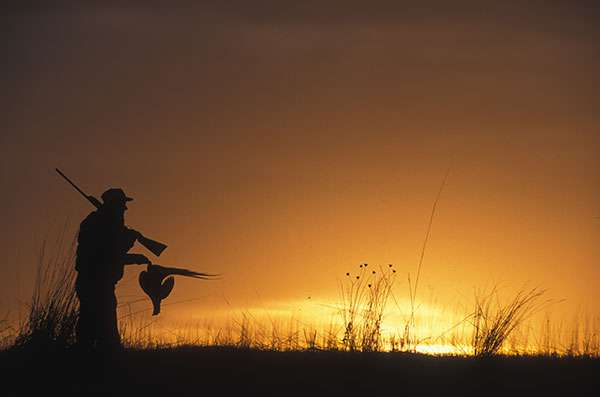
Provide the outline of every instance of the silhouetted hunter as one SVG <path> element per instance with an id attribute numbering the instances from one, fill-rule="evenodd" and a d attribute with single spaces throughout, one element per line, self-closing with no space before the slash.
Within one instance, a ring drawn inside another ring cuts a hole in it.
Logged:
<path id="1" fill-rule="evenodd" d="M 139 284 L 152 301 L 154 315 L 159 314 L 161 301 L 169 296 L 174 286 L 174 275 L 184 276 L 211 281 L 216 275 L 196 272 L 191 270 L 153 265 L 147 257 L 141 254 L 128 254 L 136 240 L 158 257 L 167 246 L 143 236 L 140 232 L 126 227 L 124 221 L 124 214 L 127 209 L 126 203 L 134 199 L 126 196 L 122 189 L 112 188 L 102 194 L 102 203 L 94 197 L 86 194 L 58 169 L 55 170 L 94 206 L 97 210 L 89 214 L 82 222 L 79 229 L 76 262 L 77 277 L 75 288 L 80 304 L 80 313 L 76 331 L 77 343 L 83 347 L 96 347 L 107 349 L 120 348 L 120 338 L 117 324 L 115 286 L 124 275 L 124 266 L 130 264 L 148 264 L 148 269 L 139 274 Z"/>
<path id="2" fill-rule="evenodd" d="M 76 330 L 78 344 L 91 347 L 95 344 L 99 347 L 112 348 L 120 346 L 120 338 L 117 326 L 115 285 L 122 278 L 125 264 L 152 264 L 145 255 L 128 253 L 141 233 L 128 228 L 124 225 L 124 214 L 127 209 L 126 202 L 131 201 L 121 189 L 110 189 L 102 194 L 102 204 L 99 209 L 89 214 L 81 223 L 78 238 L 76 265 L 77 274 L 76 285 L 76 292 L 80 302 L 80 315 Z"/>
<path id="3" fill-rule="evenodd" d="M 60 171 L 55 170 L 81 194 L 97 208 L 81 222 L 77 240 L 76 264 L 77 276 L 75 285 L 76 293 L 80 303 L 80 313 L 76 331 L 77 343 L 83 347 L 116 348 L 120 346 L 120 338 L 117 325 L 115 285 L 122 278 L 125 264 L 147 264 L 151 267 L 151 262 L 145 255 L 127 253 L 137 240 L 157 256 L 165 249 L 166 245 L 144 237 L 141 233 L 125 226 L 124 215 L 127 208 L 126 203 L 134 199 L 126 196 L 122 189 L 112 188 L 102 194 L 102 203 L 94 197 L 87 195 Z"/>

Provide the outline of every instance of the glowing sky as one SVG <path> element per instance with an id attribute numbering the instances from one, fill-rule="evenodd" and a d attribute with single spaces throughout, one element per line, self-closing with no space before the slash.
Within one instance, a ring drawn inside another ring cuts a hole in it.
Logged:
<path id="1" fill-rule="evenodd" d="M 472 294 L 473 288 L 497 283 L 517 288 L 527 282 L 549 289 L 550 297 L 567 300 L 568 309 L 599 312 L 600 248 L 600 85 L 599 10 L 595 2 L 514 2 L 504 5 L 481 2 L 426 3 L 411 8 L 396 2 L 338 2 L 233 1 L 201 6 L 73 6 L 4 10 L 2 17 L 0 176 L 3 189 L 0 275 L 7 281 L 0 294 L 0 303 L 13 311 L 29 294 L 37 252 L 44 237 L 53 239 L 67 221 L 70 234 L 91 208 L 53 173 L 57 166 L 97 197 L 110 186 L 122 187 L 134 198 L 126 222 L 169 245 L 159 263 L 225 274 L 223 280 L 211 285 L 179 279 L 172 300 L 194 300 L 171 309 L 182 316 L 200 316 L 209 308 L 268 307 L 286 302 L 329 301 L 337 296 L 337 280 L 361 263 L 394 264 L 400 269 L 399 288 L 406 288 L 405 273 L 415 273 L 431 207 L 447 168 L 451 171 L 440 200 L 422 273 L 422 294 L 446 306 Z M 138 269 L 130 269 L 121 288 L 122 299 L 140 295 L 134 282 Z"/>

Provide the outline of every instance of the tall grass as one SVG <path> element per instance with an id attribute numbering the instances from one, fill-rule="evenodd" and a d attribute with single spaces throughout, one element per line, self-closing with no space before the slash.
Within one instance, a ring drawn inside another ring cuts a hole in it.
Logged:
<path id="1" fill-rule="evenodd" d="M 592 356 L 596 357 L 600 356 L 600 315 L 592 316 L 579 312 L 575 314 L 570 322 L 571 326 L 566 332 L 562 330 L 563 326 L 553 331 L 552 339 L 554 343 L 553 348 L 554 351 L 563 352 L 567 355 L 580 356 Z M 558 350 L 554 345 L 559 345 Z"/>
<path id="2" fill-rule="evenodd" d="M 545 291 L 534 288 L 530 290 L 521 290 L 510 300 L 506 303 L 502 303 L 498 295 L 497 287 L 490 292 L 486 294 L 480 293 L 475 293 L 475 307 L 472 317 L 473 332 L 471 345 L 475 356 L 484 357 L 494 355 L 500 352 L 515 330 L 537 311 L 544 307 L 547 302 L 539 302 Z"/>
<path id="3" fill-rule="evenodd" d="M 450 172 L 450 168 L 448 168 L 445 174 L 435 199 L 433 203 L 420 255 L 414 285 L 411 282 L 410 274 L 408 275 L 409 293 L 411 309 L 409 318 L 404 327 L 403 343 L 410 347 L 414 351 L 418 342 L 415 332 L 416 324 L 415 325 L 417 295 L 420 278 L 426 251 L 430 236 L 438 204 L 447 181 Z"/>
<path id="4" fill-rule="evenodd" d="M 355 274 L 348 272 L 340 283 L 341 305 L 338 309 L 343 323 L 333 322 L 320 328 L 291 317 L 287 324 L 281 324 L 271 318 L 266 322 L 257 320 L 250 312 L 242 314 L 242 318 L 224 328 L 214 327 L 205 331 L 184 329 L 161 337 L 157 332 L 154 321 L 131 310 L 121 318 L 120 327 L 123 343 L 127 347 L 140 349 L 195 344 L 210 346 L 224 346 L 282 351 L 297 350 L 338 350 L 372 352 L 385 350 L 400 351 L 416 351 L 418 344 L 442 341 L 459 347 L 463 353 L 482 357 L 517 351 L 518 346 L 528 346 L 532 327 L 523 327 L 533 314 L 544 308 L 549 301 L 541 301 L 544 291 L 537 288 L 519 291 L 504 304 L 499 297 L 497 287 L 490 293 L 476 293 L 472 312 L 438 336 L 434 335 L 416 341 L 414 327 L 415 310 L 414 299 L 416 291 L 411 284 L 410 319 L 406 320 L 404 334 L 397 324 L 396 329 L 384 331 L 382 327 L 385 316 L 391 313 L 388 307 L 389 298 L 394 296 L 396 269 L 391 265 L 374 267 L 363 263 Z M 16 337 L 9 337 L 16 347 L 48 351 L 66 348 L 75 343 L 75 327 L 78 316 L 78 305 L 74 290 L 74 244 L 65 250 L 60 243 L 50 256 L 43 243 L 39 253 L 34 287 L 26 318 L 16 328 Z M 537 354 L 599 356 L 600 352 L 600 317 L 583 317 L 579 313 L 569 327 L 557 326 L 547 317 L 543 322 L 535 350 L 528 350 Z M 5 343 L 14 329 L 7 319 L 0 318 L 0 342 Z M 470 349 L 462 350 L 466 344 Z"/>
<path id="5" fill-rule="evenodd" d="M 359 266 L 359 272 L 355 275 L 347 271 L 345 280 L 340 283 L 341 311 L 344 327 L 344 335 L 342 341 L 343 349 L 351 351 L 379 351 L 382 347 L 382 338 L 381 327 L 388 300 L 391 294 L 395 279 L 395 270 L 391 264 L 386 268 L 379 266 L 377 270 L 369 268 L 366 263 Z"/>
<path id="6" fill-rule="evenodd" d="M 11 340 L 12 326 L 10 325 L 8 311 L 4 317 L 0 319 L 0 350 L 4 349 L 10 345 L 12 341 Z"/>
<path id="7" fill-rule="evenodd" d="M 54 254 L 50 256 L 46 250 L 46 242 L 43 243 L 39 253 L 34 287 L 26 319 L 19 325 L 15 342 L 15 347 L 41 349 L 46 350 L 60 349 L 72 345 L 75 341 L 75 328 L 78 317 L 78 302 L 76 298 L 74 287 L 75 280 L 74 259 L 74 243 L 65 249 L 61 238 Z"/>

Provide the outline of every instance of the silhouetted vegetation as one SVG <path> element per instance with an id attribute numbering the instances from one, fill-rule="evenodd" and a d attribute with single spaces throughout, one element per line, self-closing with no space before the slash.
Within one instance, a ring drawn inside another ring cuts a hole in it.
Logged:
<path id="1" fill-rule="evenodd" d="M 382 350 L 383 345 L 381 327 L 385 310 L 395 281 L 395 270 L 391 264 L 386 268 L 381 267 L 369 269 L 366 263 L 359 266 L 360 270 L 357 274 L 346 273 L 346 279 L 340 283 L 340 291 L 342 303 L 341 312 L 345 329 L 342 344 L 345 350 L 369 352 Z"/>
<path id="2" fill-rule="evenodd" d="M 73 285 L 74 279 L 72 248 L 50 257 L 43 248 L 40 253 L 35 285 L 25 322 L 18 327 L 12 348 L 0 352 L 0 370 L 7 380 L 2 387 L 10 395 L 56 394 L 65 395 L 142 395 L 255 394 L 305 395 L 316 391 L 337 395 L 375 395 L 399 391 L 424 395 L 507 395 L 515 392 L 554 395 L 563 393 L 580 394 L 599 387 L 598 371 L 600 367 L 597 324 L 586 318 L 577 324 L 565 349 L 552 345 L 553 331 L 548 318 L 542 338 L 545 348 L 532 355 L 503 355 L 512 350 L 505 348 L 515 333 L 535 311 L 539 310 L 548 302 L 540 300 L 544 292 L 538 289 L 522 290 L 503 304 L 495 289 L 489 294 L 475 294 L 475 309 L 459 323 L 470 332 L 470 350 L 464 355 L 435 357 L 414 353 L 415 345 L 406 340 L 407 333 L 402 331 L 386 336 L 382 328 L 390 299 L 394 299 L 396 268 L 392 265 L 374 267 L 367 264 L 360 265 L 358 274 L 348 272 L 340 285 L 342 327 L 332 322 L 327 328 L 319 328 L 291 319 L 287 325 L 273 321 L 267 326 L 246 312 L 230 326 L 213 328 L 207 332 L 189 328 L 181 331 L 169 340 L 164 340 L 154 333 L 151 322 L 131 311 L 123 316 L 119 325 L 126 351 L 101 354 L 97 352 L 83 353 L 69 348 L 74 342 L 74 332 L 78 311 Z M 412 321 L 411 341 L 418 341 L 414 326 L 418 305 L 406 315 L 406 324 Z M 0 320 L 0 332 L 10 332 L 10 324 Z M 471 354 L 483 359 L 474 361 Z"/>
<path id="3" fill-rule="evenodd" d="M 191 324 L 185 329 L 170 332 L 170 338 L 161 337 L 153 327 L 154 321 L 130 310 L 121 317 L 119 325 L 124 346 L 128 348 L 147 349 L 187 345 L 216 346 L 278 351 L 309 350 L 343 350 L 353 352 L 397 351 L 414 352 L 426 341 L 438 341 L 455 346 L 454 354 L 485 356 L 510 353 L 522 353 L 567 356 L 599 356 L 600 350 L 599 320 L 581 315 L 574 320 L 565 341 L 565 329 L 554 327 L 548 317 L 544 323 L 534 349 L 525 350 L 516 346 L 530 345 L 527 334 L 516 334 L 531 316 L 549 303 L 541 300 L 544 291 L 536 289 L 519 291 L 505 303 L 499 298 L 497 288 L 486 294 L 475 294 L 474 310 L 466 314 L 451 331 L 451 335 L 417 335 L 414 327 L 417 305 L 405 315 L 404 326 L 386 335 L 381 328 L 387 314 L 399 309 L 394 292 L 397 271 L 393 265 L 375 267 L 363 263 L 357 273 L 347 273 L 340 283 L 340 302 L 338 309 L 342 322 L 319 327 L 292 319 L 284 324 L 272 320 L 266 323 L 253 317 L 251 313 L 243 313 L 232 324 L 200 328 Z M 78 313 L 77 300 L 74 294 L 73 248 L 61 249 L 51 256 L 41 247 L 34 288 L 25 320 L 14 328 L 7 318 L 0 320 L 0 336 L 5 347 L 26 348 L 45 351 L 66 349 L 75 342 L 74 333 Z M 391 298 L 395 303 L 395 307 L 388 307 Z M 405 331 L 410 325 L 412 332 Z"/>
<path id="4" fill-rule="evenodd" d="M 46 244 L 44 243 L 39 254 L 36 276 L 31 301 L 28 308 L 28 314 L 24 322 L 19 325 L 17 334 L 14 343 L 15 347 L 42 350 L 52 350 L 63 349 L 73 344 L 75 339 L 75 328 L 78 316 L 78 303 L 75 295 L 74 284 L 75 279 L 74 260 L 74 251 L 73 246 L 64 250 L 62 239 L 54 255 L 49 256 L 46 251 Z"/>
<path id="5" fill-rule="evenodd" d="M 488 356 L 496 354 L 501 351 L 502 347 L 516 328 L 543 306 L 538 299 L 545 293 L 535 288 L 528 291 L 522 290 L 517 293 L 511 301 L 506 304 L 501 303 L 497 295 L 497 291 L 495 288 L 490 294 L 476 294 L 475 299 L 475 309 L 471 317 L 473 327 L 472 344 L 473 354 L 476 356 Z"/>
<path id="6" fill-rule="evenodd" d="M 8 316 L 8 311 L 4 317 L 0 319 L 0 349 L 6 348 L 6 347 L 10 346 L 11 340 L 11 334 L 12 328 L 10 324 Z"/>

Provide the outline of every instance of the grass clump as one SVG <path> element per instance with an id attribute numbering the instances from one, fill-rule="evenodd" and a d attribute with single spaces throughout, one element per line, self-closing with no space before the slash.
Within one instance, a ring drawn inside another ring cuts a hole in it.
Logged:
<path id="1" fill-rule="evenodd" d="M 513 332 L 547 302 L 539 302 L 545 291 L 534 288 L 530 290 L 521 290 L 507 303 L 501 303 L 498 294 L 497 287 L 488 294 L 475 293 L 475 309 L 472 316 L 473 333 L 471 343 L 474 355 L 480 357 L 487 357 L 500 353 L 503 347 Z"/>
<path id="2" fill-rule="evenodd" d="M 34 287 L 26 319 L 19 325 L 14 345 L 17 348 L 31 348 L 37 350 L 54 350 L 67 348 L 75 343 L 75 329 L 79 313 L 78 303 L 74 288 L 75 278 L 73 245 L 67 250 L 62 249 L 63 245 L 59 243 L 57 253 L 50 258 L 46 252 L 44 243 L 40 251 Z"/>
<path id="3" fill-rule="evenodd" d="M 383 345 L 381 331 L 381 326 L 387 302 L 391 294 L 396 272 L 391 264 L 386 268 L 378 267 L 378 271 L 368 268 L 368 264 L 359 265 L 360 271 L 355 275 L 346 272 L 346 279 L 340 283 L 341 305 L 341 311 L 344 327 L 344 336 L 342 340 L 342 348 L 349 351 L 380 351 Z"/>
<path id="4" fill-rule="evenodd" d="M 8 319 L 9 318 L 8 311 L 4 317 L 0 319 L 0 350 L 4 349 L 12 343 L 12 328 Z"/>

